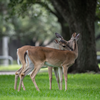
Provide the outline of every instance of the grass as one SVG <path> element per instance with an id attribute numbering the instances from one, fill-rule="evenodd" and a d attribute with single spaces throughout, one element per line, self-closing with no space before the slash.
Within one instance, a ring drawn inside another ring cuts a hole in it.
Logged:
<path id="1" fill-rule="evenodd" d="M 40 92 L 36 91 L 36 90 L 29 76 L 26 76 L 24 80 L 25 88 L 26 86 L 26 91 L 23 91 L 22 88 L 20 92 L 19 92 L 13 89 L 14 85 L 14 75 L 0 75 L 0 100 L 100 100 L 100 75 L 98 74 L 86 74 L 88 73 L 82 74 L 68 74 L 68 89 L 66 92 L 64 89 L 65 85 L 63 79 L 63 90 L 59 90 L 58 87 L 56 80 L 54 76 L 54 72 L 53 75 L 52 90 L 49 90 L 49 80 L 48 73 L 39 73 L 38 75 L 37 73 L 36 79 L 35 77 L 38 86 L 40 90 Z"/>
<path id="2" fill-rule="evenodd" d="M 21 65 L 16 64 L 14 65 L 4 66 L 0 66 L 0 71 L 16 71 L 21 68 Z M 40 71 L 47 71 L 49 69 L 45 68 L 41 68 L 43 69 L 40 69 Z"/>
<path id="3" fill-rule="evenodd" d="M 17 71 L 20 67 L 21 69 L 21 65 L 16 64 L 14 65 L 5 66 L 1 65 L 0 67 L 0 71 Z"/>

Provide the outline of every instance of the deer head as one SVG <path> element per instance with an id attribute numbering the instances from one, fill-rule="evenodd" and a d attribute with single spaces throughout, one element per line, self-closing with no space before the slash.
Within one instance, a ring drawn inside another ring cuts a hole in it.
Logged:
<path id="1" fill-rule="evenodd" d="M 56 33 L 55 32 L 56 37 L 60 39 L 60 40 L 55 39 L 55 41 L 54 42 L 58 44 L 62 47 L 63 47 L 65 51 L 66 49 L 69 50 L 73 51 L 74 47 L 74 40 L 76 40 L 77 41 L 79 37 L 80 36 L 75 34 L 77 33 L 73 33 L 71 39 L 68 41 L 64 40 L 64 39 L 60 34 Z"/>

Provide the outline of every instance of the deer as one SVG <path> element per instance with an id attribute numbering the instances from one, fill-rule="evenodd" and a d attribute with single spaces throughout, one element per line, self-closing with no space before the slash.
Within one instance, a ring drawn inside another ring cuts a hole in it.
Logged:
<path id="1" fill-rule="evenodd" d="M 65 82 L 65 92 L 67 89 L 67 71 L 69 67 L 73 64 L 74 64 L 74 63 L 78 56 L 78 46 L 77 41 L 79 37 L 79 34 L 76 35 L 76 33 L 74 33 L 74 41 L 73 39 L 74 43 L 74 47 L 73 51 L 65 50 L 58 50 L 53 48 L 43 47 L 39 47 L 41 46 L 34 47 L 31 49 L 26 50 L 25 54 L 24 55 L 24 59 L 26 63 L 26 66 L 28 66 L 21 74 L 20 81 L 19 85 L 18 90 L 20 90 L 22 83 L 23 80 L 26 75 L 32 71 L 31 75 L 30 76 L 33 83 L 37 91 L 40 91 L 36 83 L 35 78 L 35 77 L 42 66 L 44 65 L 52 67 L 63 67 L 64 78 Z M 68 43 L 66 41 L 66 46 L 69 47 Z"/>
<path id="2" fill-rule="evenodd" d="M 16 70 L 15 77 L 15 83 L 14 88 L 16 91 L 17 86 L 17 82 L 18 78 L 23 70 L 26 69 L 27 66 L 24 65 L 26 64 L 24 60 L 23 61 L 24 57 L 24 54 L 26 50 L 33 48 L 33 46 L 32 46 L 26 45 L 28 46 L 24 46 L 18 49 L 17 50 L 17 60 L 18 64 L 20 64 L 19 61 L 19 59 L 22 64 L 22 66 L 17 72 Z M 55 43 L 59 45 L 58 46 L 56 46 L 63 50 L 65 49 L 66 43 L 66 42 L 60 34 L 56 33 L 55 32 L 56 37 L 61 39 L 62 40 L 58 42 L 55 38 Z M 48 67 L 49 76 L 50 86 L 50 90 L 52 88 L 51 86 L 52 82 L 51 84 L 52 80 L 52 67 Z M 58 68 L 54 68 L 54 70 L 55 74 L 59 89 L 60 89 L 59 82 L 58 72 Z M 66 48 L 68 50 L 72 50 L 72 48 L 71 48 L 73 45 L 72 46 L 73 42 L 73 34 L 71 38 L 68 42 L 70 47 Z M 23 82 L 22 81 L 22 87 L 24 91 L 25 89 L 25 87 Z M 62 72 L 62 70 L 60 67 L 59 71 Z M 62 76 L 62 75 L 63 74 L 59 75 Z"/>
<path id="3" fill-rule="evenodd" d="M 75 42 L 73 40 L 74 40 L 74 33 L 72 34 L 71 39 L 69 41 L 64 40 L 64 38 L 60 34 L 56 33 L 55 35 L 56 35 L 56 37 L 61 39 L 59 42 L 57 40 L 55 40 L 55 43 L 58 44 L 58 46 L 60 50 L 70 50 L 70 51 L 73 51 L 73 49 L 74 47 L 73 47 L 73 43 Z M 63 75 L 62 72 L 63 72 L 62 67 L 59 67 L 57 68 L 57 67 L 54 67 L 54 72 L 56 77 L 56 80 L 58 84 L 58 88 L 59 88 L 59 90 L 62 90 L 62 80 L 63 80 Z M 48 66 L 48 74 L 49 74 L 49 88 L 51 90 L 52 89 L 52 69 L 53 69 L 53 67 L 50 67 Z M 66 42 L 69 44 L 66 47 Z M 59 79 L 60 79 L 60 84 L 59 84 Z M 77 39 L 78 40 L 78 39 Z M 68 46 L 68 47 L 67 47 Z"/>

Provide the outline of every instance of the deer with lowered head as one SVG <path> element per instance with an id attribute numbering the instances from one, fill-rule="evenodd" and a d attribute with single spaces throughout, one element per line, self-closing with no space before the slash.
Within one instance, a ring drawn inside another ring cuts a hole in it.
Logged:
<path id="1" fill-rule="evenodd" d="M 35 81 L 35 77 L 39 70 L 43 65 L 46 65 L 52 67 L 63 67 L 64 76 L 65 82 L 65 90 L 67 90 L 67 71 L 69 67 L 73 64 L 74 64 L 75 60 L 78 56 L 78 46 L 77 41 L 79 37 L 79 33 L 77 36 L 76 33 L 73 34 L 74 40 L 73 38 L 74 44 L 74 46 L 73 51 L 63 50 L 59 50 L 51 48 L 46 47 L 42 47 L 38 46 L 39 47 L 33 47 L 32 49 L 28 49 L 25 53 L 24 57 L 25 57 L 26 66 L 28 66 L 21 74 L 19 87 L 18 90 L 20 90 L 22 83 L 22 82 L 24 78 L 28 73 L 32 71 L 31 75 L 30 76 L 34 84 L 36 89 L 39 91 L 39 89 Z M 68 42 L 66 42 L 66 46 L 69 47 Z"/>
<path id="2" fill-rule="evenodd" d="M 26 50 L 34 48 L 34 46 L 24 46 L 18 49 L 17 50 L 17 56 L 18 60 L 17 58 L 19 64 L 19 59 L 22 64 L 22 66 L 15 74 L 15 82 L 14 89 L 18 88 L 17 87 L 17 81 L 19 76 L 21 76 L 21 72 L 22 72 L 27 68 L 26 63 L 24 60 L 24 55 Z M 59 41 L 55 40 L 56 44 L 58 44 L 58 47 L 63 50 L 65 49 L 69 50 L 73 50 L 72 48 L 73 46 L 73 42 L 74 44 L 73 39 L 74 39 L 74 35 L 72 35 L 71 39 L 68 41 L 67 41 L 69 45 L 69 47 L 66 46 L 66 42 L 60 34 L 56 33 L 55 32 L 56 37 L 62 39 L 58 42 Z M 60 90 L 59 79 L 60 76 L 60 82 L 62 87 L 62 68 L 57 68 L 55 66 L 54 70 L 57 82 L 58 82 L 58 86 Z M 52 87 L 51 88 L 52 84 L 51 86 L 52 82 L 51 84 L 52 81 L 52 67 L 48 67 L 49 76 L 50 86 L 50 90 Z M 23 90 L 25 90 L 25 87 L 23 81 L 22 84 Z M 59 73 L 60 73 L 59 77 L 58 76 L 58 69 L 59 69 Z"/>

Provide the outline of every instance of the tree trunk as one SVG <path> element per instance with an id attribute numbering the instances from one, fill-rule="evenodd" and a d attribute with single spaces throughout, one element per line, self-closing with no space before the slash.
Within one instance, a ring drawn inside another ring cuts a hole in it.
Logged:
<path id="1" fill-rule="evenodd" d="M 53 2 L 51 2 L 54 7 L 54 8 L 56 12 L 56 16 L 58 19 L 59 24 L 60 22 L 61 28 L 61 34 L 64 38 L 65 40 L 69 40 L 71 36 L 70 32 L 69 31 L 69 26 L 67 22 L 60 13 L 59 10 L 58 10 Z"/>
<path id="2" fill-rule="evenodd" d="M 96 2 L 98 1 L 94 0 L 87 0 L 89 1 L 85 0 L 86 1 L 78 0 L 52 0 L 53 5 L 58 9 L 60 13 L 67 22 L 68 22 L 70 31 L 71 33 L 75 32 L 80 33 L 80 38 L 78 43 L 79 47 L 79 55 L 77 60 L 77 64 L 76 65 L 78 66 L 74 66 L 78 72 L 95 71 L 96 73 L 99 69 L 97 63 L 96 55 L 95 38 L 95 31 L 94 26 L 95 16 Z"/>
<path id="3" fill-rule="evenodd" d="M 64 38 L 64 39 L 68 41 L 70 39 L 71 35 L 69 31 L 69 27 L 67 23 L 66 21 L 65 23 L 64 19 L 61 23 L 60 21 L 61 29 L 61 33 Z"/>

